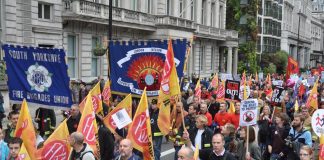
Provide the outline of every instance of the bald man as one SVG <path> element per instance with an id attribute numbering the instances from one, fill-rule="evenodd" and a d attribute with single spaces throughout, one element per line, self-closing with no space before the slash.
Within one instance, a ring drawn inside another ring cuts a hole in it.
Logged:
<path id="1" fill-rule="evenodd" d="M 73 132 L 70 136 L 69 141 L 70 145 L 73 149 L 69 159 L 72 160 L 95 160 L 95 157 L 93 151 L 87 143 L 84 143 L 84 137 L 82 133 L 78 132 Z"/>
<path id="2" fill-rule="evenodd" d="M 194 153 L 192 149 L 188 147 L 183 147 L 179 150 L 178 155 L 178 160 L 194 160 Z"/>
<path id="3" fill-rule="evenodd" d="M 120 141 L 119 148 L 120 155 L 118 157 L 117 156 L 115 160 L 141 160 L 141 158 L 137 156 L 137 155 L 133 153 L 133 147 L 132 142 L 128 139 L 124 139 Z"/>
<path id="4" fill-rule="evenodd" d="M 71 115 L 69 119 L 68 117 L 67 123 L 68 129 L 70 134 L 76 131 L 77 131 L 78 125 L 81 118 L 81 115 L 80 110 L 78 104 L 73 104 L 71 107 L 70 114 L 71 112 Z"/>

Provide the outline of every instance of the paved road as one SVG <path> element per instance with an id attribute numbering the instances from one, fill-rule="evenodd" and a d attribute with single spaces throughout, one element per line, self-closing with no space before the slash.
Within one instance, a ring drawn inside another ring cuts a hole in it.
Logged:
<path id="1" fill-rule="evenodd" d="M 161 160 L 173 160 L 174 158 L 174 150 L 173 143 L 171 142 L 166 142 L 164 138 L 163 139 L 161 155 Z"/>

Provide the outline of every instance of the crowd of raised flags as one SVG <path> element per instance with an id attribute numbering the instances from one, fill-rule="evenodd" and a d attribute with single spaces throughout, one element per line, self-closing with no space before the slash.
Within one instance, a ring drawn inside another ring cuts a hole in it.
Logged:
<path id="1" fill-rule="evenodd" d="M 76 132 L 82 133 L 84 137 L 84 142 L 90 146 L 96 158 L 100 160 L 100 150 L 98 138 L 98 126 L 96 120 L 96 115 L 102 117 L 104 125 L 115 135 L 117 129 L 126 128 L 128 134 L 124 137 L 131 141 L 134 148 L 140 153 L 141 157 L 145 160 L 160 159 L 154 156 L 154 136 L 151 130 L 151 120 L 149 114 L 149 102 L 146 93 L 146 89 L 144 89 L 135 112 L 133 114 L 132 95 L 128 95 L 113 108 L 107 115 L 103 115 L 103 103 L 108 106 L 111 106 L 112 97 L 110 89 L 110 83 L 115 83 L 108 80 L 101 91 L 99 82 L 90 90 L 88 94 L 79 105 L 81 116 Z M 157 99 L 157 105 L 159 109 L 159 115 L 157 121 L 157 125 L 163 136 L 169 136 L 174 126 L 175 117 L 171 114 L 176 108 L 176 103 L 186 102 L 190 96 L 192 96 L 198 101 L 186 104 L 180 110 L 180 114 L 182 121 L 179 129 L 183 129 L 183 133 L 190 135 L 193 134 L 191 129 L 185 122 L 188 117 L 187 112 L 190 105 L 195 105 L 194 108 L 198 111 L 194 114 L 202 114 L 199 107 L 201 103 L 208 103 L 208 109 L 211 104 L 210 99 L 215 99 L 217 103 L 228 102 L 227 113 L 231 114 L 230 118 L 238 112 L 234 105 L 240 101 L 225 98 L 226 87 L 225 80 L 220 80 L 218 74 L 211 77 L 209 86 L 202 85 L 199 78 L 196 82 L 193 95 L 188 95 L 189 89 L 181 93 L 180 85 L 175 66 L 173 49 L 169 41 L 168 49 L 162 75 L 161 85 Z M 39 149 L 36 145 L 36 133 L 26 100 L 22 103 L 17 125 L 13 136 L 21 138 L 23 142 L 18 156 L 21 159 L 68 159 L 72 149 L 69 142 L 69 133 L 66 120 L 64 120 L 44 142 Z M 323 87 L 320 79 L 320 75 L 310 74 L 305 76 L 317 77 L 313 85 L 308 87 L 299 80 L 292 80 L 290 76 L 299 73 L 296 69 L 296 62 L 289 57 L 286 78 L 281 86 L 287 90 L 292 90 L 294 94 L 287 94 L 282 97 L 288 96 L 289 100 L 294 102 L 293 112 L 297 113 L 301 111 L 303 104 L 310 110 L 310 114 L 323 106 L 324 96 Z M 260 102 L 258 108 L 258 115 L 262 112 L 266 102 L 271 103 L 273 95 L 273 75 L 268 74 L 264 80 L 259 79 L 258 74 L 250 74 L 249 79 L 244 71 L 241 77 L 241 85 L 243 86 L 242 101 L 248 99 L 256 99 Z M 270 118 L 270 125 L 275 126 L 275 118 L 278 112 L 288 113 L 288 109 L 284 104 L 284 109 L 279 109 L 279 106 L 271 106 L 272 114 Z M 121 127 L 117 125 L 116 118 L 125 110 L 128 116 L 132 119 L 130 123 L 126 124 Z M 318 152 L 316 144 L 311 150 L 317 154 L 315 158 L 324 159 L 324 151 L 323 147 L 324 143 L 323 136 L 316 142 L 320 143 Z M 239 157 L 233 153 L 238 159 L 264 159 L 263 151 L 262 156 L 250 155 L 251 151 L 246 147 L 246 152 L 249 156 Z M 222 133 L 223 126 L 219 126 L 218 122 L 214 120 L 213 125 L 207 126 L 215 133 Z M 191 146 L 194 150 L 191 159 L 199 159 L 199 154 L 203 148 L 197 144 L 195 146 Z M 252 94 L 248 95 L 246 87 L 257 92 L 257 97 Z M 235 133 L 239 133 L 239 131 L 246 127 L 241 126 L 236 129 Z M 249 138 L 249 125 L 246 134 L 245 138 Z M 305 153 L 299 153 L 302 160 Z M 191 140 L 182 137 L 186 142 Z M 204 87 L 208 91 L 201 91 Z M 264 151 L 260 145 L 259 150 Z M 231 118 L 227 122 L 232 123 Z M 257 123 L 253 127 L 258 128 Z M 259 120 L 259 115 L 257 116 L 256 120 Z M 289 86 L 291 82 L 293 85 Z M 300 149 L 301 152 L 305 150 Z"/>

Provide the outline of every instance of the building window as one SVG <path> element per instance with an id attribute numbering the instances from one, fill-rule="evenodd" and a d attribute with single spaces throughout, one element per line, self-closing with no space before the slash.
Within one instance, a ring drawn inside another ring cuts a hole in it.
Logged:
<path id="1" fill-rule="evenodd" d="M 204 62 L 205 54 L 205 46 L 201 46 L 201 50 L 199 60 L 199 62 L 200 66 L 199 64 L 200 70 L 204 70 L 204 66 L 205 66 Z"/>
<path id="2" fill-rule="evenodd" d="M 41 19 L 46 19 L 50 20 L 51 18 L 51 8 L 52 6 L 50 4 L 38 3 L 38 18 Z"/>
<path id="3" fill-rule="evenodd" d="M 211 59 L 210 70 L 214 71 L 213 70 L 215 69 L 215 63 L 216 65 L 215 61 L 216 63 L 215 56 L 216 58 L 215 54 L 216 55 L 215 51 L 215 47 L 211 47 Z"/>
<path id="4" fill-rule="evenodd" d="M 180 17 L 184 18 L 183 17 L 184 13 L 183 14 L 184 9 L 183 11 L 184 5 L 184 4 L 183 0 L 179 0 L 179 13 Z"/>
<path id="5" fill-rule="evenodd" d="M 100 60 L 99 62 L 100 59 L 96 56 L 93 55 L 95 54 L 90 54 L 92 55 L 91 58 L 91 76 L 95 77 L 99 75 L 98 72 L 99 69 L 100 71 L 99 63 L 100 65 Z M 101 47 L 102 45 L 102 44 L 99 37 L 92 37 L 92 49 L 96 48 L 97 47 Z"/>
<path id="6" fill-rule="evenodd" d="M 113 5 L 111 6 L 118 7 L 119 7 L 119 0 L 113 0 Z"/>
<path id="7" fill-rule="evenodd" d="M 132 10 L 137 11 L 138 10 L 138 6 L 137 2 L 138 4 L 137 0 L 132 0 L 131 6 Z"/>
<path id="8" fill-rule="evenodd" d="M 152 13 L 152 4 L 151 0 L 146 0 L 147 9 L 147 13 Z"/>
<path id="9" fill-rule="evenodd" d="M 171 0 L 167 0 L 167 2 L 166 6 L 167 10 L 165 11 L 167 11 L 167 15 L 171 15 Z"/>
<path id="10" fill-rule="evenodd" d="M 192 21 L 193 19 L 194 21 L 194 14 L 195 16 L 194 12 L 195 14 L 194 5 L 195 7 L 194 3 L 195 5 L 195 0 L 193 0 L 189 3 L 191 3 L 190 6 L 191 13 L 190 11 L 191 14 L 190 16 L 192 17 L 190 17 Z"/>
<path id="11" fill-rule="evenodd" d="M 68 72 L 70 77 L 72 78 L 76 78 L 77 76 L 77 43 L 76 36 L 70 35 L 68 37 L 68 48 L 67 52 L 68 64 Z"/>
<path id="12" fill-rule="evenodd" d="M 216 26 L 215 19 L 215 3 L 212 3 L 211 6 L 211 16 L 210 23 L 211 21 L 211 26 L 214 27 Z"/>
<path id="13" fill-rule="evenodd" d="M 206 21 L 205 17 L 206 18 L 205 14 L 206 6 L 206 0 L 203 0 L 202 2 L 201 15 L 201 24 L 205 24 L 206 22 L 204 21 Z"/>
<path id="14" fill-rule="evenodd" d="M 224 21 L 223 17 L 224 11 L 223 12 L 223 7 L 224 6 L 220 5 L 219 16 L 219 28 L 223 29 L 224 28 L 223 21 Z"/>

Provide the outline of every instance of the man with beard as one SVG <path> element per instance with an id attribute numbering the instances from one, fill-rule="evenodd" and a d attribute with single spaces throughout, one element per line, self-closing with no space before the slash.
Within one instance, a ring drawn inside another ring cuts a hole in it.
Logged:
<path id="1" fill-rule="evenodd" d="M 121 156 L 119 156 L 114 160 L 140 160 L 140 159 L 134 152 L 133 154 L 133 149 L 132 142 L 128 139 L 123 139 L 120 143 L 119 147 L 120 155 Z"/>
<path id="2" fill-rule="evenodd" d="M 297 113 L 295 114 L 294 115 L 294 119 L 292 123 L 292 127 L 289 132 L 289 136 L 290 140 L 289 140 L 285 143 L 290 145 L 288 145 L 290 148 L 291 152 L 288 152 L 288 160 L 291 160 L 296 159 L 296 155 L 298 158 L 298 154 L 301 146 L 306 145 L 307 145 L 310 147 L 312 147 L 312 139 L 310 131 L 306 130 L 303 125 L 304 125 L 304 120 L 305 120 L 302 114 L 298 113 Z M 288 143 L 291 141 L 293 143 Z"/>
<path id="3" fill-rule="evenodd" d="M 71 114 L 68 120 L 67 121 L 67 126 L 70 134 L 76 131 L 78 127 L 79 122 L 81 117 L 81 112 L 80 114 L 79 106 L 77 104 L 73 104 L 71 107 Z"/>

